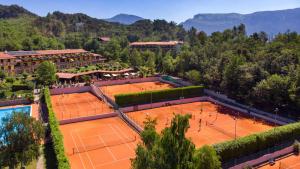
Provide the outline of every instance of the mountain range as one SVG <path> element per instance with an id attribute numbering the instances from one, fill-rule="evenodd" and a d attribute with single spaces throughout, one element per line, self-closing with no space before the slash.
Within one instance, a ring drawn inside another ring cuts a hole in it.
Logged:
<path id="1" fill-rule="evenodd" d="M 283 33 L 289 30 L 294 31 L 300 33 L 300 7 L 295 9 L 282 10 L 274 11 L 269 11 L 257 12 L 249 14 L 227 13 L 229 14 L 197 14 L 191 19 L 186 20 L 185 22 L 181 23 L 185 29 L 189 29 L 192 27 L 210 34 L 217 31 L 221 31 L 232 28 L 233 26 L 238 25 L 242 23 L 246 26 L 248 35 L 255 32 L 266 31 L 269 35 L 273 35 L 279 33 Z"/>
<path id="2" fill-rule="evenodd" d="M 300 33 L 300 8 L 293 9 L 282 10 L 272 11 L 265 11 L 248 14 L 229 13 L 223 14 L 197 14 L 192 18 L 180 23 L 186 30 L 188 30 L 193 27 L 199 31 L 203 31 L 209 34 L 218 31 L 222 31 L 233 27 L 242 23 L 246 25 L 247 33 L 250 34 L 257 32 L 263 31 L 271 35 L 279 33 L 283 33 L 287 31 L 295 31 Z M 74 19 L 69 19 L 72 23 L 72 25 L 76 24 L 78 28 L 78 24 L 75 22 L 87 21 L 85 24 L 94 29 L 95 31 L 103 29 L 102 26 L 107 27 L 119 27 L 122 25 L 132 25 L 138 21 L 145 20 L 144 18 L 138 16 L 125 14 L 120 14 L 108 19 L 100 19 L 89 17 L 88 15 L 77 13 L 79 14 L 66 14 L 59 12 L 55 12 L 50 15 L 52 19 L 65 18 L 63 19 L 72 18 Z M 0 18 L 5 19 L 12 18 L 20 16 L 25 15 L 33 17 L 37 17 L 39 16 L 17 5 L 13 5 L 9 6 L 0 5 Z"/>
<path id="3" fill-rule="evenodd" d="M 144 18 L 138 16 L 125 14 L 119 14 L 111 18 L 107 19 L 105 19 L 106 21 L 119 23 L 123 24 L 128 25 L 132 24 L 140 20 L 144 20 Z"/>

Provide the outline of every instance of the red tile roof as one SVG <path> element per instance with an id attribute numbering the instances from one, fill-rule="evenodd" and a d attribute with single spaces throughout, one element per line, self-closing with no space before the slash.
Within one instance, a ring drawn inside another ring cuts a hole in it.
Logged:
<path id="1" fill-rule="evenodd" d="M 166 42 L 134 42 L 129 45 L 132 46 L 142 46 L 146 45 L 147 47 L 147 45 L 152 46 L 174 46 L 178 44 L 182 44 L 184 42 L 178 41 L 170 41 Z"/>
<path id="2" fill-rule="evenodd" d="M 71 53 L 69 54 L 74 53 L 84 53 L 88 52 L 83 49 L 65 49 L 63 50 L 42 50 L 36 51 L 37 53 L 41 55 L 45 55 L 50 54 L 50 55 L 53 54 L 67 54 Z"/>
<path id="3" fill-rule="evenodd" d="M 10 55 L 5 52 L 0 52 L 0 59 L 9 59 L 16 58 Z"/>

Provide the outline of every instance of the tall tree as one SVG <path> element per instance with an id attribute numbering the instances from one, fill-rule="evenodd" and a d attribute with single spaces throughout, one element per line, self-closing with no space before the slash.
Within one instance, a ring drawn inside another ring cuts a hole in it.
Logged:
<path id="1" fill-rule="evenodd" d="M 217 169 L 220 163 L 219 159 L 216 153 L 209 149 L 209 151 L 200 151 L 196 153 L 194 144 L 188 139 L 187 139 L 185 134 L 189 127 L 189 123 L 190 115 L 175 115 L 171 123 L 170 127 L 165 128 L 160 135 L 156 132 L 155 127 L 156 121 L 148 118 L 145 124 L 144 130 L 141 135 L 143 143 L 139 144 L 136 150 L 136 157 L 132 161 L 132 168 L 135 169 L 190 169 L 199 168 L 203 166 L 208 166 L 215 167 L 213 169 Z M 203 156 L 205 156 L 208 155 L 209 157 L 205 158 L 206 162 L 203 164 Z M 215 166 L 210 164 L 215 163 Z M 205 155 L 201 154 L 205 152 Z"/>
<path id="2" fill-rule="evenodd" d="M 195 154 L 195 161 L 196 161 L 194 169 L 221 169 L 221 163 L 219 158 L 216 152 L 212 147 L 205 145 L 199 149 Z"/>
<path id="3" fill-rule="evenodd" d="M 42 140 L 44 137 L 44 129 L 41 122 L 38 121 L 24 112 L 15 112 L 3 118 L 0 128 L 0 167 L 8 167 L 11 169 L 18 167 L 16 166 L 21 166 L 21 169 L 24 165 L 28 165 L 33 159 L 37 159 L 40 153 L 39 151 Z"/>
<path id="4" fill-rule="evenodd" d="M 53 62 L 47 61 L 43 62 L 42 62 L 38 67 L 36 71 L 37 76 L 37 80 L 39 84 L 44 85 L 52 85 L 56 82 L 57 78 L 56 74 L 57 70 L 56 71 L 56 66 Z"/>
<path id="5" fill-rule="evenodd" d="M 288 91 L 290 87 L 290 81 L 289 77 L 279 76 L 281 75 L 274 74 L 267 78 L 268 79 L 263 80 L 256 85 L 254 89 L 254 93 L 253 93 L 256 99 L 255 100 L 260 102 L 256 103 L 259 104 L 263 107 L 265 107 L 271 109 L 282 106 L 283 104 L 287 104 L 289 102 L 290 98 Z"/>

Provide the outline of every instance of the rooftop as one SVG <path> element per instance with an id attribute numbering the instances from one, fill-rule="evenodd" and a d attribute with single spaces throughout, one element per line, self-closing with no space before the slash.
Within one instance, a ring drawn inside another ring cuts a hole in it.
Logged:
<path id="1" fill-rule="evenodd" d="M 0 52 L 0 59 L 9 59 L 16 58 L 10 55 L 5 52 Z"/>
<path id="2" fill-rule="evenodd" d="M 130 43 L 130 46 L 143 46 L 147 45 L 152 46 L 173 46 L 184 43 L 181 41 L 169 41 L 167 42 L 136 42 Z"/>
<path id="3" fill-rule="evenodd" d="M 46 50 L 28 51 L 12 51 L 0 52 L 0 59 L 6 59 L 13 58 L 19 56 L 26 56 L 31 55 L 29 56 L 38 55 L 47 55 L 64 54 L 80 53 L 84 53 L 88 52 L 82 49 L 65 49 L 63 50 Z"/>
<path id="4" fill-rule="evenodd" d="M 110 41 L 110 37 L 99 37 L 99 40 L 105 42 L 109 42 Z"/>

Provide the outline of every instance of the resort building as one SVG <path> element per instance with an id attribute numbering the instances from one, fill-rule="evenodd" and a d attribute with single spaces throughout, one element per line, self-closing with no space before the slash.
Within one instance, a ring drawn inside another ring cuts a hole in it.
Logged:
<path id="1" fill-rule="evenodd" d="M 30 73 L 34 72 L 39 64 L 44 61 L 51 61 L 56 64 L 58 70 L 71 68 L 81 66 L 91 65 L 104 62 L 106 59 L 100 55 L 89 52 L 82 49 L 66 49 L 64 50 L 50 50 L 28 51 L 10 51 L 0 52 L 0 69 L 6 73 L 11 74 L 19 74 L 25 72 Z"/>
<path id="2" fill-rule="evenodd" d="M 155 51 L 159 49 L 159 48 L 163 50 L 164 52 L 171 51 L 177 53 L 179 52 L 181 47 L 183 44 L 183 42 L 181 41 L 170 41 L 166 42 L 136 42 L 130 43 L 131 50 L 132 49 L 136 49 L 144 51 L 147 50 Z"/>

